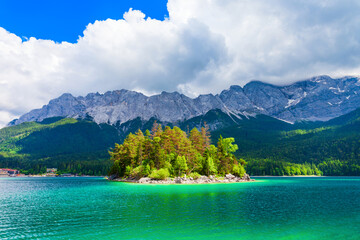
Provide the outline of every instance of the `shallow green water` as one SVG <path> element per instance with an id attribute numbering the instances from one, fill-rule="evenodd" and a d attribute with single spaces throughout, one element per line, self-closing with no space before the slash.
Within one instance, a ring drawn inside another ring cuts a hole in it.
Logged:
<path id="1" fill-rule="evenodd" d="M 111 182 L 98 178 L 0 178 L 0 239 L 230 239 L 360 239 L 360 178 L 348 177 L 350 178 L 257 178 L 258 182 L 244 183 L 204 185 L 141 185 Z"/>

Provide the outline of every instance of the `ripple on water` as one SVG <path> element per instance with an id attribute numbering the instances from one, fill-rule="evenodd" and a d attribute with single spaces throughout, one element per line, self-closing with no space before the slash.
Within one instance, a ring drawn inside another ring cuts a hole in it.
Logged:
<path id="1" fill-rule="evenodd" d="M 360 223 L 360 178 L 261 178 L 258 182 L 231 184 L 196 185 L 141 185 L 109 182 L 99 178 L 43 178 L 37 179 L 25 178 L 0 180 L 0 239 L 158 239 L 222 239 L 226 238 L 249 239 L 359 239 L 358 227 Z"/>

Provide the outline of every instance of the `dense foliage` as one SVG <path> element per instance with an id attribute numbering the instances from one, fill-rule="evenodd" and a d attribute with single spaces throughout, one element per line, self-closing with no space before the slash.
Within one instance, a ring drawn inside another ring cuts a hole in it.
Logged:
<path id="1" fill-rule="evenodd" d="M 210 144 L 210 135 L 207 127 L 202 127 L 200 132 L 197 128 L 193 128 L 188 135 L 178 127 L 171 128 L 167 125 L 164 130 L 160 124 L 155 123 L 151 132 L 147 130 L 144 135 L 140 129 L 134 134 L 129 134 L 122 144 L 116 144 L 114 149 L 110 152 L 113 163 L 110 174 L 114 174 L 120 177 L 127 177 L 140 178 L 146 176 L 156 179 L 165 179 L 169 177 L 181 176 L 185 174 L 194 178 L 204 175 L 223 175 L 230 173 L 242 177 L 245 173 L 244 167 L 245 161 L 237 159 L 233 154 L 238 148 L 233 138 L 219 138 L 216 146 Z"/>
<path id="2" fill-rule="evenodd" d="M 239 146 L 239 150 L 235 154 L 242 157 L 248 163 L 246 167 L 247 172 L 252 175 L 277 175 L 284 172 L 284 175 L 288 175 L 285 166 L 291 166 L 298 171 L 291 171 L 300 173 L 302 168 L 309 166 L 315 166 L 326 176 L 360 176 L 360 109 L 348 114 L 332 120 L 328 122 L 302 122 L 291 125 L 281 126 L 276 119 L 258 124 L 258 126 L 252 126 L 245 121 L 240 126 L 234 126 L 222 129 L 212 132 L 213 139 L 220 135 L 225 137 L 230 136 L 234 137 Z M 297 175 L 292 173 L 289 175 Z"/>
<path id="3" fill-rule="evenodd" d="M 304 163 L 306 164 L 297 164 L 281 161 L 276 161 L 268 159 L 251 159 L 248 163 L 246 168 L 247 172 L 251 175 L 259 176 L 263 175 L 282 176 L 308 175 L 317 175 L 319 176 L 324 174 L 315 164 Z"/>
<path id="4" fill-rule="evenodd" d="M 252 175 L 285 175 L 310 174 L 319 174 L 314 167 L 325 175 L 333 176 L 338 175 L 360 175 L 360 109 L 327 122 L 303 122 L 291 124 L 263 115 L 245 118 L 239 120 L 218 110 L 213 110 L 204 115 L 178 123 L 179 127 L 187 132 L 194 127 L 200 130 L 204 122 L 208 122 L 209 127 L 219 129 L 211 132 L 211 141 L 216 144 L 221 135 L 225 138 L 235 138 L 239 150 L 231 154 L 246 161 L 245 170 Z M 139 128 L 143 132 L 151 129 L 155 118 L 145 121 L 138 118 L 125 123 L 118 123 L 114 125 L 104 124 L 97 124 L 91 121 L 84 120 L 57 118 L 50 118 L 40 122 L 29 122 L 10 127 L 0 129 L 0 168 L 16 168 L 34 174 L 43 172 L 46 167 L 56 167 L 62 172 L 78 174 L 104 175 L 108 173 L 112 164 L 109 158 L 108 151 L 116 142 L 121 144 L 130 132 L 135 133 Z M 188 169 L 181 172 L 189 174 L 203 174 L 202 170 L 193 171 L 189 166 L 196 163 L 191 158 L 186 160 Z M 212 166 L 211 161 L 218 161 L 212 157 L 207 164 L 202 160 L 209 172 L 214 171 L 205 164 Z M 149 137 L 151 141 L 155 140 L 151 133 L 148 137 L 145 132 L 144 138 Z M 153 174 L 162 175 L 167 174 L 165 170 Z M 175 155 L 170 158 L 182 163 Z M 206 159 L 201 151 L 195 150 L 201 155 L 202 159 Z M 190 132 L 187 137 L 191 144 Z M 161 139 L 160 146 L 165 140 Z M 169 170 L 170 175 L 175 174 Z M 157 146 L 154 142 L 152 146 Z"/>
<path id="5" fill-rule="evenodd" d="M 21 155 L 17 156 L 10 157 L 3 157 L 0 153 L 0 168 L 8 168 L 19 169 L 22 173 L 29 174 L 42 174 L 46 172 L 46 168 L 50 168 L 54 167 L 58 169 L 59 174 L 65 173 L 69 173 L 81 175 L 92 175 L 103 176 L 107 175 L 110 167 L 111 163 L 108 158 L 108 154 L 105 152 L 99 152 L 95 153 L 92 153 L 61 155 L 50 157 L 33 159 L 33 158 Z"/>
<path id="6" fill-rule="evenodd" d="M 73 119 L 55 118 L 51 118 L 39 123 L 35 122 L 29 122 L 6 128 L 0 129 L 0 168 L 13 168 L 20 169 L 22 173 L 35 174 L 40 174 L 45 172 L 46 168 L 57 167 L 60 173 L 66 173 L 92 175 L 107 175 L 111 164 L 109 160 L 107 151 L 116 142 L 120 140 L 117 130 L 112 126 L 105 124 L 99 125 L 93 122 Z"/>

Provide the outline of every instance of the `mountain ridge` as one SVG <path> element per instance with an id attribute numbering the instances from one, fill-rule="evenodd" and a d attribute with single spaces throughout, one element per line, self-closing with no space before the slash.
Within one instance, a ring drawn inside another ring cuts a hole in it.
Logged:
<path id="1" fill-rule="evenodd" d="M 266 115 L 289 122 L 294 122 L 303 120 L 316 121 L 326 121 L 348 113 L 360 107 L 360 80 L 356 77 L 331 78 L 327 76 L 318 76 L 288 85 L 279 86 L 259 81 L 252 81 L 243 86 L 233 85 L 219 94 L 205 94 L 192 98 L 178 92 L 162 92 L 156 95 L 146 96 L 139 92 L 124 89 L 112 91 L 108 91 L 103 94 L 97 93 L 90 93 L 85 96 L 74 97 L 71 93 L 64 93 L 59 97 L 51 100 L 40 109 L 35 109 L 23 115 L 19 119 L 11 121 L 8 125 L 16 125 L 23 122 L 40 121 L 52 117 L 65 117 L 85 119 L 92 118 L 96 123 L 121 124 L 139 117 L 144 121 L 154 118 L 164 122 L 174 123 L 187 120 L 205 114 L 211 110 L 218 109 L 230 116 L 236 116 L 240 119 L 259 114 Z"/>

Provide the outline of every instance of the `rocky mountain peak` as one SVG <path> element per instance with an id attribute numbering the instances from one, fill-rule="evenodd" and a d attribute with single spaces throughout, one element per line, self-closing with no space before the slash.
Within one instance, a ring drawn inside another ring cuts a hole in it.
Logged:
<path id="1" fill-rule="evenodd" d="M 316 82 L 320 83 L 318 82 L 326 82 L 335 80 L 336 79 L 332 79 L 330 76 L 326 75 L 319 75 L 321 76 L 317 76 L 309 79 L 308 81 Z"/>
<path id="2" fill-rule="evenodd" d="M 241 86 L 235 85 L 231 85 L 229 89 L 231 91 L 243 91 L 243 88 Z"/>
<path id="3" fill-rule="evenodd" d="M 161 121 L 174 123 L 206 114 L 210 110 L 217 109 L 232 116 L 238 116 L 252 114 L 264 114 L 291 122 L 299 120 L 327 120 L 347 113 L 358 108 L 360 104 L 360 82 L 358 77 L 348 77 L 333 79 L 328 76 L 319 76 L 285 86 L 278 86 L 258 81 L 251 81 L 243 87 L 235 85 L 217 95 L 209 94 L 201 95 L 196 98 L 190 98 L 178 92 L 166 92 L 148 97 L 141 93 L 124 89 L 107 92 L 103 94 L 97 93 L 90 93 L 84 97 L 75 97 L 69 93 L 65 93 L 58 98 L 52 100 L 40 109 L 35 109 L 8 124 L 13 125 L 29 121 L 41 121 L 46 118 L 59 116 L 64 117 L 84 118 L 89 116 L 99 123 L 108 123 L 113 124 L 126 122 L 133 119 L 139 118 L 143 120 L 148 120 L 154 117 Z"/>

